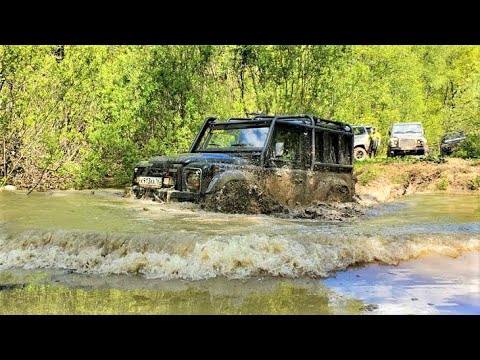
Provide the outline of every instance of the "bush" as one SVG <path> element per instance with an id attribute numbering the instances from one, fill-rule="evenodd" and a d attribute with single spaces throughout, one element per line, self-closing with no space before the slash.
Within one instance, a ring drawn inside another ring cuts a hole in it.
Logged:
<path id="1" fill-rule="evenodd" d="M 460 157 L 465 159 L 472 158 L 480 158 L 480 132 L 472 133 L 467 135 L 466 139 L 460 145 L 459 149 L 453 153 L 453 156 Z"/>
<path id="2" fill-rule="evenodd" d="M 437 183 L 437 190 L 447 190 L 447 189 L 449 185 L 448 177 L 446 176 L 442 176 L 441 180 Z"/>
<path id="3" fill-rule="evenodd" d="M 472 190 L 476 190 L 480 189 L 480 175 L 477 176 L 471 180 L 470 185 L 470 189 Z"/>

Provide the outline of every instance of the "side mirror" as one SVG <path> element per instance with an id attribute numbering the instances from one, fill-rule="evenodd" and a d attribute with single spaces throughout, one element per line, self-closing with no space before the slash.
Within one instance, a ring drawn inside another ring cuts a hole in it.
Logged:
<path id="1" fill-rule="evenodd" d="M 284 154 L 284 143 L 276 143 L 275 145 L 275 149 L 274 156 L 277 157 L 282 157 Z"/>
<path id="2" fill-rule="evenodd" d="M 391 131 L 389 131 L 388 134 L 391 138 Z"/>

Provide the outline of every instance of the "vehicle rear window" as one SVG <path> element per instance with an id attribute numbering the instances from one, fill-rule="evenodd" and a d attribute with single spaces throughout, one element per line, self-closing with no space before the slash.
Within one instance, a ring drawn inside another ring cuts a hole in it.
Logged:
<path id="1" fill-rule="evenodd" d="M 354 127 L 353 130 L 354 135 L 362 135 L 366 133 L 366 131 L 364 127 Z"/>

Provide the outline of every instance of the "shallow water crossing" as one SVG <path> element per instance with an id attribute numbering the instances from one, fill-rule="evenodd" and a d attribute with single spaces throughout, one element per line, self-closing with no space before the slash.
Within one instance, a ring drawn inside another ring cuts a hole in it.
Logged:
<path id="1" fill-rule="evenodd" d="M 366 217 L 350 222 L 329 222 L 318 220 L 291 220 L 262 216 L 230 215 L 205 212 L 188 203 L 167 206 L 144 200 L 125 199 L 113 191 L 33 193 L 27 197 L 23 192 L 0 193 L 0 288 L 0 313 L 82 313 L 80 309 L 91 309 L 92 313 L 264 313 L 353 313 L 370 312 L 367 302 L 381 303 L 378 299 L 347 291 L 336 283 L 334 278 L 357 271 L 356 265 L 376 264 L 362 268 L 388 272 L 404 266 L 412 259 L 422 260 L 437 255 L 460 263 L 464 253 L 477 254 L 480 249 L 480 197 L 475 195 L 416 195 L 399 202 L 387 204 L 368 212 Z M 30 297 L 31 308 L 7 306 L 7 297 Z M 66 308 L 54 307 L 56 297 L 73 299 Z M 428 304 L 430 311 L 404 310 L 423 313 L 449 312 Z M 49 294 L 51 309 L 35 301 L 46 297 L 40 294 Z M 479 312 L 477 304 L 465 312 Z M 100 305 L 96 310 L 89 306 L 89 301 Z M 286 306 L 268 307 L 278 301 Z"/>

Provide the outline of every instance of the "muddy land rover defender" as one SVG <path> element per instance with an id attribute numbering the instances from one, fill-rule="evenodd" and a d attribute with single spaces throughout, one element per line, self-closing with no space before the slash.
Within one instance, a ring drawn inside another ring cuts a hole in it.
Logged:
<path id="1" fill-rule="evenodd" d="M 207 208 L 219 211 L 256 213 L 263 212 L 262 203 L 266 199 L 284 206 L 311 204 L 317 201 L 350 201 L 354 193 L 353 166 L 353 134 L 352 127 L 345 123 L 322 119 L 309 115 L 277 116 L 258 115 L 252 118 L 232 118 L 224 122 L 212 117 L 206 119 L 188 153 L 166 156 L 157 156 L 137 164 L 134 169 L 132 191 L 137 197 L 150 196 L 167 202 L 171 199 L 198 201 L 210 204 Z"/>
<path id="2" fill-rule="evenodd" d="M 395 157 L 399 155 L 428 155 L 428 151 L 427 140 L 421 123 L 417 122 L 413 123 L 394 123 L 389 133 L 390 137 L 387 153 L 387 157 Z"/>

